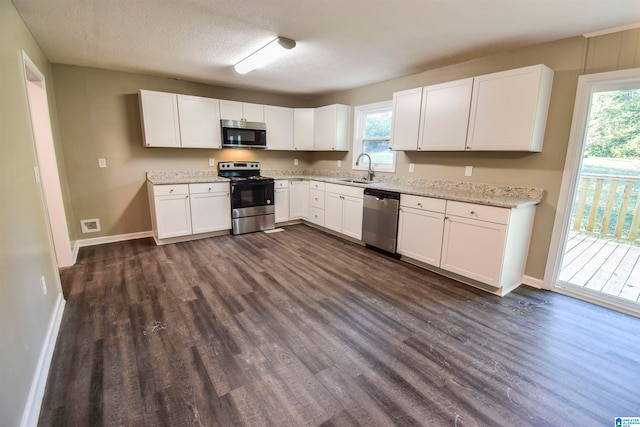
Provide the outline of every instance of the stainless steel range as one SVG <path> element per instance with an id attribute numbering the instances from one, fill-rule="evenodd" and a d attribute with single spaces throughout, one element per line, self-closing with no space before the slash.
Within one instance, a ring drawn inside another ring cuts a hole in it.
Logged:
<path id="1" fill-rule="evenodd" d="M 231 182 L 231 200 L 232 234 L 236 235 L 275 228 L 274 183 L 274 178 L 260 176 L 260 162 L 255 162 L 218 162 L 219 176 L 229 178 Z"/>

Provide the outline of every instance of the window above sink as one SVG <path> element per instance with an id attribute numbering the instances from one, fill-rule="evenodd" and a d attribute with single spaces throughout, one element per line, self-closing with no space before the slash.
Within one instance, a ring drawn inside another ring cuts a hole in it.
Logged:
<path id="1" fill-rule="evenodd" d="M 352 160 L 352 169 L 365 171 L 369 169 L 368 160 L 363 159 L 358 166 L 355 163 L 357 156 L 361 153 L 365 153 L 371 156 L 373 172 L 395 172 L 396 153 L 389 148 L 391 131 L 392 113 L 392 100 L 378 103 L 359 106 L 355 107 L 354 112 L 355 123 L 354 146 Z"/>

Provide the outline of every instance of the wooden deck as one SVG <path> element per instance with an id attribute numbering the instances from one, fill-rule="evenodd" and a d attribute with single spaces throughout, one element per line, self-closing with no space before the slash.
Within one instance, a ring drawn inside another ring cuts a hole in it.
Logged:
<path id="1" fill-rule="evenodd" d="M 628 245 L 575 233 L 571 233 L 567 242 L 561 270 L 559 280 L 568 283 L 601 292 L 608 295 L 619 297 L 632 302 L 640 302 L 640 247 Z"/>

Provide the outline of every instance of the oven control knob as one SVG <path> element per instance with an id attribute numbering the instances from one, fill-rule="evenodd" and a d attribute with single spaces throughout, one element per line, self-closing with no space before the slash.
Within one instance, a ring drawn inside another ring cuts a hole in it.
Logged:
<path id="1" fill-rule="evenodd" d="M 266 202 L 267 204 L 271 204 L 271 200 L 267 200 Z"/>

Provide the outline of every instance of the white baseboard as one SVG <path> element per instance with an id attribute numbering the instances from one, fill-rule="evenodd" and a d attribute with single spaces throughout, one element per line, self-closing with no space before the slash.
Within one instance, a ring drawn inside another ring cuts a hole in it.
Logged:
<path id="1" fill-rule="evenodd" d="M 524 275 L 522 279 L 522 283 L 529 286 L 539 289 L 547 289 L 542 279 L 538 279 L 533 277 Z"/>
<path id="2" fill-rule="evenodd" d="M 41 350 L 36 369 L 26 404 L 24 409 L 21 423 L 21 427 L 31 427 L 37 425 L 44 394 L 49 371 L 56 342 L 61 323 L 65 305 L 65 301 L 61 292 L 58 296 L 51 318 L 43 347 Z"/>
<path id="3" fill-rule="evenodd" d="M 117 242 L 138 239 L 142 238 L 153 237 L 153 231 L 146 231 L 144 232 L 139 232 L 133 233 L 99 237 L 86 239 L 77 240 L 73 242 L 72 261 L 75 265 L 77 258 L 80 247 L 85 247 L 98 245 Z"/>

